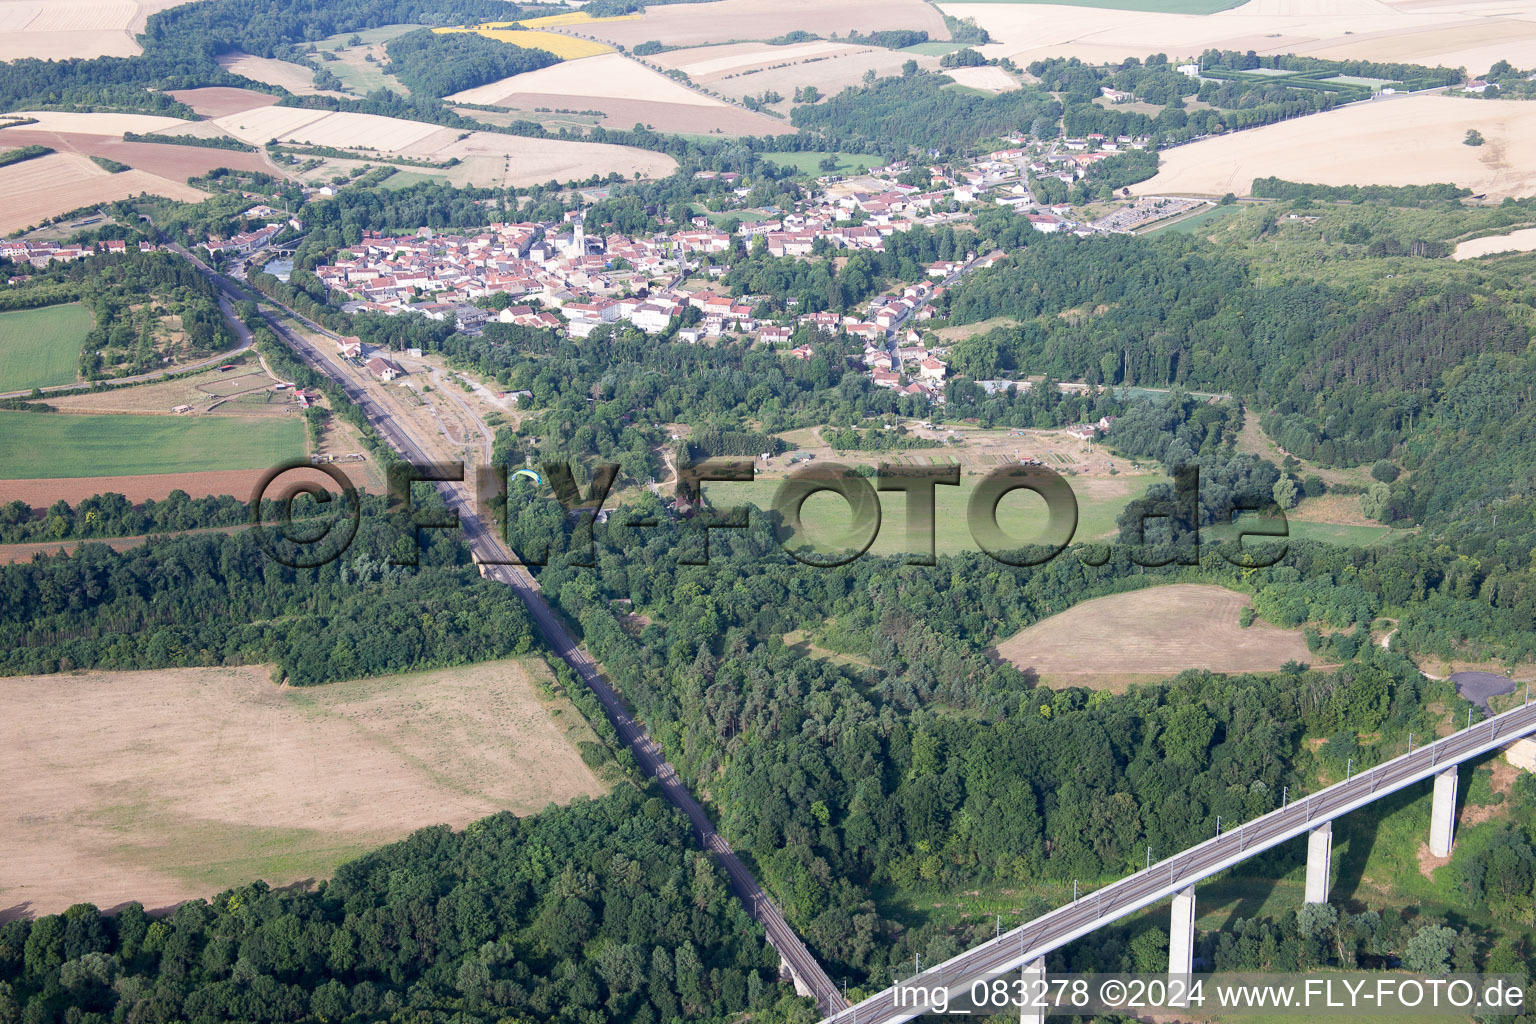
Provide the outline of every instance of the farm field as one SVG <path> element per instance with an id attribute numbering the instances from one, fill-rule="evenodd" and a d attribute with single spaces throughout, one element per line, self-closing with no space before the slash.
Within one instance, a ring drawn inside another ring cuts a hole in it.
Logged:
<path id="1" fill-rule="evenodd" d="M 463 115 L 493 125 L 506 125 L 515 120 L 534 121 L 557 133 L 562 127 L 583 131 L 597 125 L 616 130 L 628 130 L 641 122 L 656 131 L 690 135 L 719 135 L 734 136 L 787 134 L 796 131 L 787 121 L 725 103 L 703 106 L 691 103 L 671 103 L 613 97 L 573 96 L 569 94 L 520 92 L 508 95 L 496 103 L 505 113 L 464 107 L 454 108 Z M 559 110 L 596 111 L 596 114 L 561 114 Z"/>
<path id="2" fill-rule="evenodd" d="M 1175 148 L 1164 155 L 1158 175 L 1131 188 L 1136 194 L 1249 194 L 1255 177 L 1265 176 L 1330 185 L 1360 184 L 1399 185 L 1451 182 L 1494 197 L 1529 195 L 1536 187 L 1536 105 L 1513 102 L 1482 102 L 1437 95 L 1419 95 L 1376 100 Z M 1466 130 L 1478 129 L 1488 141 L 1481 147 L 1463 145 Z M 1318 152 L 1330 153 L 1329 160 L 1316 160 Z"/>
<path id="3" fill-rule="evenodd" d="M 697 47 L 650 57 L 661 66 L 683 71 L 697 84 L 738 99 L 775 91 L 784 98 L 770 108 L 784 114 L 793 107 L 792 97 L 799 88 L 815 85 L 823 95 L 833 95 L 846 87 L 859 85 L 868 70 L 879 76 L 898 76 L 905 61 L 916 59 L 920 67 L 934 69 L 939 65 L 936 57 L 878 47 L 819 41 L 782 46 L 751 43 Z"/>
<path id="4" fill-rule="evenodd" d="M 141 51 L 134 37 L 143 30 L 148 15 L 180 4 L 183 0 L 0 0 L 0 62 L 32 57 L 43 60 L 138 55 Z"/>
<path id="5" fill-rule="evenodd" d="M 576 60 L 614 52 L 611 46 L 588 39 L 580 39 L 560 33 L 509 28 L 484 27 L 480 28 L 440 28 L 433 31 L 443 33 L 473 32 L 484 37 L 524 48 L 545 50 L 564 61 Z"/>
<path id="6" fill-rule="evenodd" d="M 249 152 L 161 143 L 130 142 L 116 137 L 41 131 L 30 128 L 7 129 L 5 138 L 19 144 L 38 144 L 47 146 L 58 152 L 102 157 L 126 164 L 137 170 L 176 182 L 185 182 L 189 177 L 203 175 L 218 167 L 273 173 L 277 170 L 261 152 Z"/>
<path id="7" fill-rule="evenodd" d="M 784 166 L 792 167 L 802 174 L 817 176 L 829 173 L 820 168 L 821 161 L 830 155 L 838 160 L 837 174 L 863 174 L 872 168 L 883 166 L 886 161 L 878 155 L 864 154 L 830 153 L 822 151 L 774 151 L 761 154 L 762 158 Z"/>
<path id="8" fill-rule="evenodd" d="M 1104 0 L 1090 4 L 987 2 L 943 3 L 940 8 L 952 17 L 973 18 L 997 41 L 980 49 L 988 57 L 1010 57 L 1022 66 L 1035 59 L 1061 56 L 1101 63 L 1162 51 L 1174 58 L 1193 56 L 1210 47 L 1268 54 L 1293 53 L 1327 59 L 1359 59 L 1467 67 L 1474 74 L 1505 58 L 1520 68 L 1536 64 L 1536 23 L 1518 6 L 1493 8 L 1476 0 L 1448 0 L 1429 4 L 1375 0 L 1257 0 L 1211 14 L 1211 9 L 1229 6 L 1218 0 Z"/>
<path id="9" fill-rule="evenodd" d="M 156 115 L 57 111 L 14 111 L 7 116 L 31 119 L 36 122 L 16 129 L 8 129 L 4 137 L 9 138 L 14 131 L 30 131 L 120 137 L 124 132 L 149 133 L 176 127 L 188 123 L 180 119 Z"/>
<path id="10" fill-rule="evenodd" d="M 890 29 L 927 30 L 932 41 L 950 38 L 939 12 L 921 0 L 840 0 L 834 5 L 821 0 L 720 0 L 709 4 L 707 17 L 691 4 L 649 7 L 639 19 L 593 24 L 582 28 L 583 33 L 630 48 L 651 39 L 667 45 L 684 47 L 743 40 L 767 40 L 799 29 L 821 37 Z"/>
<path id="11" fill-rule="evenodd" d="M 80 415 L 60 413 L 44 414 L 0 411 L 0 432 L 9 442 L 0 451 L 0 479 L 15 480 L 129 476 L 161 473 L 176 474 L 220 470 L 267 468 L 305 454 L 304 424 L 297 416 L 262 418 Z"/>
<path id="12" fill-rule="evenodd" d="M 1192 667 L 1224 672 L 1276 671 L 1289 661 L 1315 662 L 1299 630 L 1282 630 L 1258 621 L 1245 630 L 1238 625 L 1239 610 L 1251 603 L 1245 595 L 1213 585 L 1171 584 L 1085 601 L 1035 624 L 996 645 L 996 655 L 1052 684 L 1117 688 L 1142 677 L 1171 675 Z"/>
<path id="13" fill-rule="evenodd" d="M 230 73 L 259 82 L 280 87 L 296 95 L 324 95 L 344 98 L 346 94 L 315 88 L 313 72 L 305 66 L 275 59 L 260 57 L 235 51 L 218 57 L 219 66 Z"/>
<path id="14" fill-rule="evenodd" d="M 224 87 L 204 87 L 192 89 L 170 91 L 169 95 L 188 106 L 204 117 L 215 118 L 259 107 L 275 105 L 280 97 L 247 89 Z"/>
<path id="15" fill-rule="evenodd" d="M 1240 6 L 1245 0 L 1073 0 L 1071 6 L 1127 11 L 1193 15 L 1207 15 Z M 998 3 L 1043 4 L 1053 0 L 971 0 L 976 3 Z"/>
<path id="16" fill-rule="evenodd" d="M 1522 228 L 1506 234 L 1482 237 L 1458 243 L 1452 254 L 1452 259 L 1458 261 L 1499 253 L 1531 251 L 1536 248 L 1536 228 Z"/>
<path id="17" fill-rule="evenodd" d="M 1149 234 L 1164 231 L 1183 234 L 1207 234 L 1231 215 L 1240 211 L 1241 207 L 1235 205 L 1211 207 L 1187 217 L 1153 225 L 1144 233 Z"/>
<path id="18" fill-rule="evenodd" d="M 78 302 L 41 308 L 0 313 L 0 392 L 20 391 L 38 387 L 69 384 L 75 381 L 82 343 L 92 327 L 92 314 Z"/>
<path id="19" fill-rule="evenodd" d="M 200 201 L 206 194 L 183 183 L 136 169 L 118 174 L 110 174 L 85 156 L 72 153 L 54 153 L 0 169 L 0 195 L 6 196 L 6 202 L 0 206 L 0 234 L 9 234 L 82 207 L 125 199 L 145 192 L 183 201 Z"/>
<path id="20" fill-rule="evenodd" d="M 295 145 L 309 144 L 358 149 L 362 157 L 374 153 L 438 162 L 457 157 L 462 163 L 442 173 L 452 185 L 522 185 L 617 172 L 628 178 L 638 171 L 644 177 L 664 176 L 676 168 L 676 161 L 662 154 L 621 146 L 549 139 L 533 139 L 487 132 L 466 133 L 434 125 L 369 114 L 307 110 L 298 108 L 265 107 L 223 117 L 214 122 L 229 134 L 258 146 L 273 138 Z"/>
<path id="21" fill-rule="evenodd" d="M 86 900 L 107 908 L 134 898 L 154 909 L 262 878 L 276 887 L 325 877 L 339 862 L 425 826 L 447 823 L 458 827 L 500 810 L 524 814 L 608 789 L 583 763 L 575 745 L 596 739 L 566 699 L 541 696 L 534 683 L 550 679 L 548 668 L 538 659 L 513 660 L 297 689 L 273 686 L 266 666 L 74 674 L 0 679 L 8 712 L 0 726 L 0 766 L 10 781 L 0 806 L 8 826 L 0 840 L 0 907 L 47 914 Z"/>
<path id="22" fill-rule="evenodd" d="M 594 97 L 624 98 L 640 101 L 707 107 L 726 106 L 719 101 L 687 87 L 622 55 L 608 53 L 581 61 L 568 61 L 460 92 L 447 98 L 451 102 L 472 103 L 482 105 L 503 105 L 505 98 L 520 94 L 548 94 L 568 97 L 567 101 L 556 105 L 572 108 L 582 106 L 573 100 Z"/>
<path id="23" fill-rule="evenodd" d="M 996 93 L 1014 90 L 1021 88 L 1019 81 L 998 66 L 983 66 L 981 67 L 943 69 L 943 74 L 953 78 L 958 85 L 983 91 Z"/>

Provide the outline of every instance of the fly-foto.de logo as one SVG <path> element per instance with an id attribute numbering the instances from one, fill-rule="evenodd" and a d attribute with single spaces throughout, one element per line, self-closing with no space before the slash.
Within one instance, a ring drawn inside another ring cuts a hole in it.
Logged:
<path id="1" fill-rule="evenodd" d="M 846 564 L 867 554 L 883 528 L 881 493 L 898 495 L 904 511 L 906 564 L 935 565 L 938 488 L 961 486 L 960 468 L 880 464 L 871 475 L 837 463 L 819 463 L 796 470 L 778 482 L 769 510 L 774 537 L 785 552 L 804 565 L 827 568 Z M 1022 464 L 997 467 L 975 483 L 965 504 L 965 527 L 976 548 L 1001 564 L 1017 567 L 1040 566 L 1070 551 L 1087 564 L 1102 565 L 1111 557 L 1113 544 L 1072 544 L 1080 526 L 1078 500 L 1068 480 L 1047 466 Z M 1219 510 L 1202 509 L 1198 465 L 1177 467 L 1166 495 L 1135 500 L 1121 520 L 1121 536 L 1135 565 L 1199 564 L 1202 520 L 1233 524 L 1216 548 L 1225 561 L 1244 568 L 1265 568 L 1286 557 L 1286 544 L 1246 548 L 1243 539 L 1282 540 L 1289 535 L 1285 514 L 1271 494 L 1230 497 Z M 338 558 L 355 541 L 363 505 L 353 481 L 337 466 L 293 463 L 272 469 L 259 484 L 251 502 L 252 522 L 265 552 L 294 568 L 313 568 Z M 620 467 L 612 462 L 596 465 L 584 494 L 569 463 L 545 463 L 541 472 L 482 466 L 473 474 L 473 508 L 480 525 L 494 530 L 510 477 L 527 478 L 520 486 L 548 487 L 565 514 L 577 523 L 569 565 L 594 566 L 594 527 L 602 519 Z M 411 539 L 409 555 L 394 555 L 392 563 L 414 565 L 423 530 L 464 530 L 457 506 L 468 507 L 456 485 L 468 483 L 463 462 L 397 465 L 390 467 L 388 513 L 403 536 Z M 701 485 L 755 482 L 755 463 L 752 459 L 714 458 L 679 468 L 678 507 L 687 509 L 680 536 L 703 539 L 685 546 L 704 555 L 679 558 L 683 564 L 707 564 L 712 531 L 748 527 L 750 507 L 705 508 Z M 1027 491 L 1045 503 L 1045 524 L 1030 537 L 1013 536 L 999 523 L 999 508 L 1006 496 Z M 822 492 L 838 495 L 847 508 L 834 542 L 807 528 L 804 513 L 807 500 Z M 447 485 L 448 511 L 428 512 L 412 501 L 415 484 Z M 304 495 L 330 516 L 294 516 L 295 506 Z M 522 553 L 507 564 L 543 565 L 544 557 Z M 312 471 L 323 472 L 338 488 L 337 494 L 313 480 Z M 626 519 L 627 529 L 655 528 L 660 522 Z M 303 471 L 307 478 L 278 489 L 282 477 Z M 276 505 L 276 522 L 264 522 L 262 512 Z"/>

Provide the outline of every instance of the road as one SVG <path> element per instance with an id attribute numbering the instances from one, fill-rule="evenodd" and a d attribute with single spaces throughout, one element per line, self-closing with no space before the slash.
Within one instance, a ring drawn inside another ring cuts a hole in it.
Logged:
<path id="1" fill-rule="evenodd" d="M 947 990 L 962 1000 L 974 982 L 999 977 L 1113 921 L 1145 907 L 1264 850 L 1307 833 L 1311 829 L 1402 788 L 1424 780 L 1453 765 L 1495 749 L 1536 730 L 1536 703 L 1530 703 L 1486 720 L 1247 823 L 1105 887 L 899 983 Z M 922 1015 L 932 1000 L 897 1000 L 895 985 L 829 1018 L 823 1024 L 892 1024 Z"/>
<path id="2" fill-rule="evenodd" d="M 544 598 L 534 577 L 519 563 L 499 534 L 476 516 L 467 484 L 444 483 L 436 485 L 450 508 L 457 513 L 470 548 L 485 577 L 508 586 L 523 601 L 548 647 L 571 667 L 596 696 L 624 744 L 628 747 L 642 771 L 655 780 L 668 800 L 688 816 L 701 846 L 715 856 L 735 893 L 799 981 L 811 991 L 823 1013 L 835 1013 L 847 1006 L 831 981 L 721 835 L 643 728 L 635 722 L 619 697 Z M 320 346 L 316 346 L 273 313 L 262 312 L 268 326 L 310 366 L 334 380 L 390 445 L 408 460 L 422 465 L 437 461 L 403 423 L 390 416 L 367 385 L 361 383 Z M 237 300 L 252 297 L 187 254 L 189 259 Z M 324 335 L 329 333 L 282 306 L 301 323 Z"/>

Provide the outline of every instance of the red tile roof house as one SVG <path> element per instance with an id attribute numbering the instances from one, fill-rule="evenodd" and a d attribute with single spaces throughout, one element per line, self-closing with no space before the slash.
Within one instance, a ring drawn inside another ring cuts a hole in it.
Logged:
<path id="1" fill-rule="evenodd" d="M 394 380 L 403 373 L 399 366 L 384 357 L 374 356 L 365 364 L 368 370 L 382 381 L 388 382 Z"/>

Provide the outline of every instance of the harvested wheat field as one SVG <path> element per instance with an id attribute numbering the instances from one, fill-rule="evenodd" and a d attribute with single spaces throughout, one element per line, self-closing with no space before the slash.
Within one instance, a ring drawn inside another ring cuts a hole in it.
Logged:
<path id="1" fill-rule="evenodd" d="M 1452 254 L 1452 259 L 1458 261 L 1500 253 L 1531 251 L 1536 248 L 1536 228 L 1523 228 L 1506 234 L 1482 237 L 1458 243 Z"/>
<path id="2" fill-rule="evenodd" d="M 275 59 L 255 56 L 236 51 L 219 57 L 218 62 L 221 67 L 233 74 L 258 82 L 282 88 L 296 95 L 322 95 L 349 99 L 345 93 L 318 89 L 313 82 L 313 72 L 305 66 Z"/>
<path id="3" fill-rule="evenodd" d="M 834 33 L 844 36 L 854 31 L 867 33 L 884 29 L 927 30 L 931 39 L 946 40 L 950 37 L 939 12 L 922 0 L 797 0 L 717 0 L 704 7 L 688 4 L 650 7 L 639 19 L 581 25 L 581 33 L 629 47 L 653 39 L 672 46 L 691 46 L 741 40 L 767 40 L 799 29 L 824 38 Z"/>
<path id="4" fill-rule="evenodd" d="M 213 118 L 240 112 L 258 107 L 275 105 L 279 100 L 277 96 L 252 90 L 226 87 L 204 87 L 192 89 L 170 91 L 169 95 L 190 107 L 201 116 Z"/>
<path id="5" fill-rule="evenodd" d="M 449 97 L 448 101 L 484 105 L 500 105 L 505 97 L 519 93 L 539 93 L 558 94 L 569 98 L 608 97 L 705 107 L 724 106 L 720 101 L 689 88 L 622 55 L 611 53 L 576 61 L 567 61 L 460 92 Z"/>
<path id="6" fill-rule="evenodd" d="M 143 30 L 148 16 L 158 11 L 181 4 L 185 0 L 0 0 L 0 62 L 30 57 L 47 60 L 138 55 L 141 51 L 134 37 Z"/>
<path id="7" fill-rule="evenodd" d="M 459 158 L 463 163 L 448 173 L 448 181 L 457 185 L 469 183 L 499 187 L 522 186 L 555 181 L 583 180 L 595 174 L 607 176 L 612 171 L 630 179 L 637 173 L 643 178 L 664 178 L 677 169 L 677 162 L 667 155 L 631 147 L 550 139 L 536 139 L 476 131 L 465 139 L 453 142 L 439 151 L 437 159 Z"/>
<path id="8" fill-rule="evenodd" d="M 1211 47 L 1269 54 L 1293 53 L 1328 59 L 1363 59 L 1464 67 L 1476 74 L 1502 58 L 1521 68 L 1536 65 L 1536 14 L 1527 3 L 1491 3 L 1484 0 L 1391 3 L 1380 0 L 1254 0 L 1239 7 L 1209 15 L 1174 14 L 1043 3 L 943 3 L 942 10 L 951 16 L 975 19 L 997 42 L 979 48 L 987 57 L 1010 57 L 1021 66 L 1035 59 L 1062 56 L 1101 64 L 1162 51 L 1174 58 L 1194 56 Z"/>
<path id="9" fill-rule="evenodd" d="M 1019 81 L 1000 67 L 994 66 L 943 69 L 942 73 L 954 79 L 957 84 L 970 88 L 997 93 L 1015 90 L 1021 87 Z"/>
<path id="10" fill-rule="evenodd" d="M 128 198 L 145 192 L 183 201 L 201 201 L 207 194 L 185 184 L 139 170 L 111 174 L 84 156 L 70 153 L 55 153 L 0 168 L 0 194 L 7 198 L 0 208 L 0 234 L 8 234 L 81 207 Z"/>
<path id="11" fill-rule="evenodd" d="M 698 84 L 737 99 L 773 91 L 786 98 L 771 107 L 786 114 L 793 105 L 791 98 L 797 89 L 814 85 L 825 95 L 833 95 L 847 87 L 860 85 L 869 70 L 881 77 L 898 76 L 905 61 L 915 60 L 920 67 L 932 70 L 940 65 L 937 57 L 878 47 L 841 45 L 825 50 L 825 44 L 803 44 L 799 46 L 758 48 L 757 59 L 751 64 L 734 63 L 744 57 L 729 58 L 733 66 L 727 69 L 690 75 Z M 711 66 L 714 62 L 697 57 L 717 48 L 707 47 L 678 52 L 693 55 L 693 64 Z"/>
<path id="12" fill-rule="evenodd" d="M 706 107 L 687 103 L 665 103 L 609 97 L 572 96 L 568 94 L 518 92 L 507 95 L 494 104 L 508 113 L 490 112 L 468 107 L 455 107 L 456 112 L 488 124 L 506 125 L 515 120 L 538 120 L 557 116 L 547 112 L 559 110 L 578 110 L 600 114 L 596 124 L 608 129 L 630 131 L 638 122 L 658 132 L 736 136 L 792 134 L 797 130 L 787 121 L 725 103 Z"/>
<path id="13" fill-rule="evenodd" d="M 14 111 L 5 116 L 30 119 L 36 122 L 9 131 L 24 130 L 121 137 L 124 132 L 147 133 L 158 132 L 188 124 L 180 118 L 141 114 L 105 113 L 58 111 Z"/>
<path id="14" fill-rule="evenodd" d="M 1175 148 L 1164 155 L 1158 175 L 1132 189 L 1139 194 L 1249 194 L 1254 177 L 1266 176 L 1329 185 L 1401 185 L 1449 182 L 1495 197 L 1531 195 L 1536 189 L 1536 103 L 1475 101 L 1436 94 L 1385 98 Z M 1462 143 L 1468 129 L 1480 130 L 1487 144 L 1473 148 Z"/>
<path id="15" fill-rule="evenodd" d="M 0 913 L 53 913 L 85 900 L 107 909 L 133 898 L 152 908 L 206 896 L 257 877 L 280 886 L 325 876 L 342 860 L 439 822 L 457 826 L 502 810 L 522 814 L 607 790 L 581 760 L 575 744 L 595 739 L 578 712 L 565 699 L 541 698 L 533 682 L 551 678 L 539 659 L 513 660 L 298 689 L 273 686 L 266 667 L 86 673 L 0 679 L 7 713 L 0 725 L 0 769 L 7 780 L 0 810 Z"/>
<path id="16" fill-rule="evenodd" d="M 1114 689 L 1132 682 L 1173 675 L 1187 668 L 1201 668 L 1228 673 L 1279 670 L 1287 661 L 1313 661 L 1299 631 L 1282 630 L 1258 621 L 1245 630 L 1238 625 L 1239 611 L 1251 603 L 1245 595 L 1213 585 L 1173 584 L 1085 601 L 1028 628 L 996 646 L 998 656 L 1054 685 L 1079 685 Z"/>

